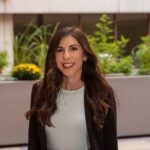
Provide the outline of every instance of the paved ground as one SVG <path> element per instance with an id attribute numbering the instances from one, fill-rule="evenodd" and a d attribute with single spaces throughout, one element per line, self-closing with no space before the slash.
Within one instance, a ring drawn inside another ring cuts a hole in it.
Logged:
<path id="1" fill-rule="evenodd" d="M 119 150 L 150 150 L 150 137 L 142 137 L 140 138 L 134 138 L 124 139 L 120 139 L 118 140 L 119 146 Z M 12 148 L 0 148 L 0 150 L 27 150 L 27 147 L 14 147 Z"/>
<path id="2" fill-rule="evenodd" d="M 126 139 L 120 139 L 119 142 L 119 150 L 150 150 L 150 137 L 142 137 L 140 138 Z"/>

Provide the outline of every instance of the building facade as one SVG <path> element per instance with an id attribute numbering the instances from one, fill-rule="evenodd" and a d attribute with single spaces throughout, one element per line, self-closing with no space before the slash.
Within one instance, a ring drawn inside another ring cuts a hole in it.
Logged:
<path id="1" fill-rule="evenodd" d="M 13 41 L 14 31 L 22 24 L 31 21 L 31 19 L 36 19 L 36 20 L 45 24 L 51 23 L 62 22 L 66 25 L 67 24 L 76 24 L 85 28 L 85 31 L 92 32 L 94 27 L 93 25 L 97 22 L 99 15 L 105 13 L 110 15 L 110 17 L 114 19 L 114 26 L 116 39 L 121 33 L 127 37 L 131 37 L 132 41 L 131 47 L 140 40 L 136 38 L 140 35 L 145 35 L 150 33 L 150 1 L 148 0 L 104 0 L 106 1 L 98 0 L 82 0 L 78 1 L 72 0 L 58 0 L 60 1 L 52 0 L 21 0 L 22 1 L 14 0 L 0 0 L 0 51 L 4 50 L 8 51 L 9 62 L 9 66 L 6 71 L 6 73 L 10 71 L 13 65 Z"/>

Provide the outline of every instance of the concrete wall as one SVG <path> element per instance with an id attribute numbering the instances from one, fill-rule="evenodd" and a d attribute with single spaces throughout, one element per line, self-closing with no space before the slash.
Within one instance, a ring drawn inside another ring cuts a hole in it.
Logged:
<path id="1" fill-rule="evenodd" d="M 25 112 L 29 109 L 30 105 L 30 97 L 31 89 L 33 82 L 9 82 L 10 81 L 3 83 L 2 81 L 0 84 L 0 123 L 0 145 L 1 145 L 22 144 L 27 143 L 28 123 L 28 122 L 25 117 Z"/>
<path id="2" fill-rule="evenodd" d="M 7 68 L 3 71 L 6 72 L 10 72 L 13 65 L 13 54 L 14 56 L 13 49 L 13 38 L 14 36 L 13 31 L 14 33 L 13 24 L 13 16 L 10 14 L 0 14 L 0 51 L 6 50 L 8 54 L 8 64 L 9 64 Z M 2 2 L 1 0 L 0 2 Z"/>
<path id="3" fill-rule="evenodd" d="M 58 0 L 60 1 L 52 0 L 32 0 L 34 1 L 28 0 L 24 0 L 20 1 L 16 0 L 4 0 L 0 2 L 0 13 L 47 13 L 105 13 L 103 12 L 110 13 L 142 13 L 140 12 L 146 13 L 150 12 L 150 1 L 148 0 L 142 1 L 144 0 L 104 0 L 106 1 L 100 0 L 82 0 L 78 1 L 72 0 Z M 36 8 L 35 6 L 36 4 Z"/>
<path id="4" fill-rule="evenodd" d="M 24 0 L 20 1 L 16 0 L 7 0 L 5 1 L 4 1 L 6 5 L 5 9 L 5 13 L 64 13 L 62 12 L 71 13 L 76 13 L 83 12 L 81 13 L 98 12 L 105 12 L 103 11 L 115 12 L 116 9 L 117 11 L 117 1 L 119 0 L 113 0 L 113 3 L 112 2 L 112 0 L 98 1 L 100 0 L 82 0 L 78 1 L 72 0 L 58 0 L 60 1 L 52 0 L 43 0 L 45 1 L 39 0 L 32 1 L 28 0 Z M 112 4 L 110 5 L 111 2 Z M 36 4 L 36 8 L 35 6 Z"/>
<path id="5" fill-rule="evenodd" d="M 126 13 L 130 12 L 133 13 L 139 13 L 143 12 L 146 13 L 150 12 L 150 1 L 148 0 L 119 0 L 119 12 Z"/>
<path id="6" fill-rule="evenodd" d="M 90 14 L 111 13 L 149 13 L 150 11 L 150 1 L 148 0 L 142 1 L 144 0 L 130 0 L 132 1 L 126 0 L 104 0 L 106 1 L 100 0 L 81 0 L 77 2 L 78 1 L 72 0 L 59 0 L 59 2 L 55 0 L 25 0 L 17 1 L 19 0 L 0 0 L 0 51 L 6 49 L 9 53 L 9 65 L 6 69 L 5 71 L 6 73 L 10 72 L 13 65 L 13 36 L 13 14 L 66 14 Z"/>
<path id="7" fill-rule="evenodd" d="M 5 2 L 1 0 L 0 3 L 0 13 L 4 13 L 5 11 L 5 10 L 4 6 Z"/>
<path id="8" fill-rule="evenodd" d="M 150 134 L 150 121 L 149 117 L 150 111 L 150 91 L 149 93 L 150 85 L 150 76 L 140 77 L 111 77 L 107 78 L 110 83 L 113 87 L 117 93 L 119 101 L 117 104 L 117 124 L 118 136 L 132 136 Z M 35 81 L 30 81 L 10 82 L 0 82 L 0 121 L 1 119 L 0 128 L 0 145 L 17 144 L 22 144 L 27 143 L 28 126 L 28 122 L 25 118 L 24 114 L 28 110 L 30 105 L 30 101 L 31 87 Z"/>
<path id="9" fill-rule="evenodd" d="M 108 78 L 108 80 L 116 91 L 118 99 L 117 104 L 117 118 L 118 118 L 117 122 L 118 128 L 118 135 L 119 137 L 124 136 L 129 136 L 144 135 L 149 134 L 150 136 L 150 121 L 149 117 L 150 113 L 150 76 L 140 76 L 134 77 L 114 77 Z"/>

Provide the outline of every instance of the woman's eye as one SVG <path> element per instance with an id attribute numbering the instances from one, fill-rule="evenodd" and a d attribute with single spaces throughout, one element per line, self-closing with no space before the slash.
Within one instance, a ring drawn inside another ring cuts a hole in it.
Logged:
<path id="1" fill-rule="evenodd" d="M 71 47 L 71 50 L 76 51 L 74 50 L 78 50 L 78 48 L 76 47 Z"/>
<path id="2" fill-rule="evenodd" d="M 59 48 L 55 50 L 57 51 L 55 52 L 62 52 L 64 50 Z"/>

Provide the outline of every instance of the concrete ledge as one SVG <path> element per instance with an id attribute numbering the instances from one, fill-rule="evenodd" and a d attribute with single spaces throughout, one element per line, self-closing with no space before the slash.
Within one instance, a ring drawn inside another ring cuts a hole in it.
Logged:
<path id="1" fill-rule="evenodd" d="M 108 78 L 108 80 L 111 84 L 115 90 L 118 96 L 118 114 L 117 112 L 118 118 L 118 136 L 130 136 L 143 135 L 150 134 L 150 121 L 149 117 L 150 111 L 150 76 L 131 76 L 127 77 L 116 77 L 118 78 L 113 77 Z"/>
<path id="2" fill-rule="evenodd" d="M 108 80 L 113 87 L 117 93 L 119 101 L 117 104 L 117 112 L 118 122 L 117 120 L 118 128 L 118 137 L 127 136 L 132 136 L 150 134 L 150 121 L 149 117 L 150 111 L 150 76 L 145 76 L 127 77 L 121 76 L 123 77 L 107 77 Z M 28 122 L 25 118 L 24 114 L 29 108 L 30 104 L 30 100 L 31 90 L 32 86 L 35 81 L 0 81 L 0 116 L 1 120 L 0 127 L 0 145 L 4 145 L 21 144 L 27 143 L 28 126 Z"/>
<path id="3" fill-rule="evenodd" d="M 27 143 L 28 126 L 28 122 L 25 117 L 24 115 L 27 110 L 29 109 L 30 103 L 31 88 L 33 84 L 33 82 L 29 81 L 24 82 L 8 81 L 6 82 L 0 82 L 0 116 L 1 120 L 0 127 L 0 145 L 5 145 L 18 144 Z"/>
<path id="4" fill-rule="evenodd" d="M 131 0 L 133 1 L 127 0 L 104 0 L 106 1 L 98 0 L 80 0 L 80 2 L 76 2 L 75 0 L 59 0 L 59 2 L 58 2 L 54 0 L 32 0 L 34 1 L 26 0 L 19 1 L 17 0 L 4 0 L 0 2 L 0 4 L 3 4 L 0 7 L 0 13 L 9 14 L 18 14 L 25 13 L 27 14 L 36 13 L 40 14 L 39 13 L 43 14 L 52 13 L 56 14 L 57 13 L 72 13 L 78 14 L 93 13 L 149 13 L 150 11 L 150 1 L 148 0 L 142 1 L 144 0 Z M 36 4 L 36 8 L 35 6 Z"/>

